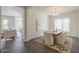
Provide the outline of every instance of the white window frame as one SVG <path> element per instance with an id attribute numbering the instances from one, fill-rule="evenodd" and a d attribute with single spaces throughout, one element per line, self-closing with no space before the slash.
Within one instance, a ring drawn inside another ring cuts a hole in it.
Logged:
<path id="1" fill-rule="evenodd" d="M 57 30 L 66 31 L 66 32 L 70 32 L 70 19 L 68 17 L 64 17 L 64 18 L 57 18 L 57 19 L 55 19 L 55 21 L 54 21 L 54 28 L 57 31 Z M 61 28 L 59 29 L 59 25 L 57 24 L 56 20 L 60 20 L 61 22 L 60 26 Z M 68 25 L 65 23 L 67 19 L 68 20 Z M 65 26 L 64 25 L 66 25 L 68 28 L 65 28 Z M 56 24 L 57 24 L 57 25 Z M 58 26 L 58 27 L 57 27 Z"/>

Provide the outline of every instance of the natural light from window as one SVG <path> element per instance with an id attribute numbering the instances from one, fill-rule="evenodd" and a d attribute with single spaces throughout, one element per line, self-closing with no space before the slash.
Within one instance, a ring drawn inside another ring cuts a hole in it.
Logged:
<path id="1" fill-rule="evenodd" d="M 3 29 L 8 29 L 8 20 L 4 19 L 6 20 L 3 20 Z"/>
<path id="2" fill-rule="evenodd" d="M 55 27 L 54 25 L 55 29 L 56 30 L 60 30 L 64 31 L 69 32 L 70 28 L 69 30 L 70 25 L 70 21 L 69 18 L 58 18 L 60 19 L 55 19 Z"/>

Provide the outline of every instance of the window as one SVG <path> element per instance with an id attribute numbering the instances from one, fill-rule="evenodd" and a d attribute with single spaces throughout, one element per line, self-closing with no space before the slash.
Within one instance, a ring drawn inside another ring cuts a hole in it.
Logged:
<path id="1" fill-rule="evenodd" d="M 65 31 L 69 32 L 70 23 L 69 18 L 64 18 L 62 24 L 63 22 L 62 27 L 63 25 L 63 31 Z"/>
<path id="2" fill-rule="evenodd" d="M 62 30 L 62 23 L 61 19 L 56 19 L 55 22 L 55 30 Z"/>
<path id="3" fill-rule="evenodd" d="M 4 19 L 6 20 L 3 20 L 3 29 L 8 29 L 8 20 Z"/>
<path id="4" fill-rule="evenodd" d="M 15 28 L 15 17 L 11 16 L 7 16 L 3 15 L 1 17 L 1 28 L 7 30 L 5 29 L 10 30 L 16 29 Z"/>
<path id="5" fill-rule="evenodd" d="M 22 29 L 22 25 L 23 27 L 22 22 L 22 17 L 15 17 L 15 26 L 17 30 L 20 29 Z"/>
<path id="6" fill-rule="evenodd" d="M 60 30 L 69 32 L 70 22 L 69 18 L 62 18 L 60 19 L 55 19 L 55 30 Z"/>
<path id="7" fill-rule="evenodd" d="M 17 22 L 18 29 L 19 28 L 23 29 L 22 28 L 22 18 L 18 17 Z"/>

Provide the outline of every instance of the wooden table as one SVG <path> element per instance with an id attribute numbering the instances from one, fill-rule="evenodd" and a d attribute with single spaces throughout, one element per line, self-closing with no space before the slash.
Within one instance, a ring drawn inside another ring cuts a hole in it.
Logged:
<path id="1" fill-rule="evenodd" d="M 52 32 L 53 35 L 57 36 L 61 34 L 63 32 L 58 31 L 60 32 Z"/>
<path id="2" fill-rule="evenodd" d="M 49 33 L 55 36 L 57 36 L 61 34 L 63 32 L 61 31 L 47 31 L 47 33 Z"/>

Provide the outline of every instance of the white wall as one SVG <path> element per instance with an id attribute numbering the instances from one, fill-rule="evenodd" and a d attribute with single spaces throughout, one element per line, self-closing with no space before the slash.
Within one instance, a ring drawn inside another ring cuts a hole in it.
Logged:
<path id="1" fill-rule="evenodd" d="M 40 31 L 36 31 L 36 19 L 40 22 L 42 20 L 48 20 L 48 16 L 45 14 L 36 10 L 37 9 L 31 8 L 30 9 L 26 9 L 27 13 L 26 11 L 26 18 L 27 22 L 26 20 L 27 24 L 26 26 L 27 26 L 26 30 L 27 28 L 27 41 L 31 39 L 36 38 L 42 36 L 42 33 L 44 33 Z"/>
<path id="2" fill-rule="evenodd" d="M 65 13 L 61 15 L 58 17 L 52 17 L 52 16 L 48 18 L 52 21 L 51 22 L 50 25 L 51 23 L 51 28 L 49 29 L 53 30 L 54 29 L 53 25 L 54 27 L 54 19 L 57 18 L 69 17 L 70 21 L 70 33 L 68 34 L 69 36 L 78 37 L 78 30 L 79 32 L 78 27 L 78 19 L 79 21 L 78 17 L 79 19 L 79 15 L 78 11 L 75 11 L 71 12 Z"/>
<path id="3" fill-rule="evenodd" d="M 77 14 L 78 18 L 77 23 L 78 29 L 78 33 L 77 31 L 78 35 L 78 39 L 79 37 L 79 10 L 78 12 L 78 16 Z"/>
<path id="4" fill-rule="evenodd" d="M 48 17 L 49 29 L 49 31 L 54 31 L 54 17 L 50 15 Z"/>

